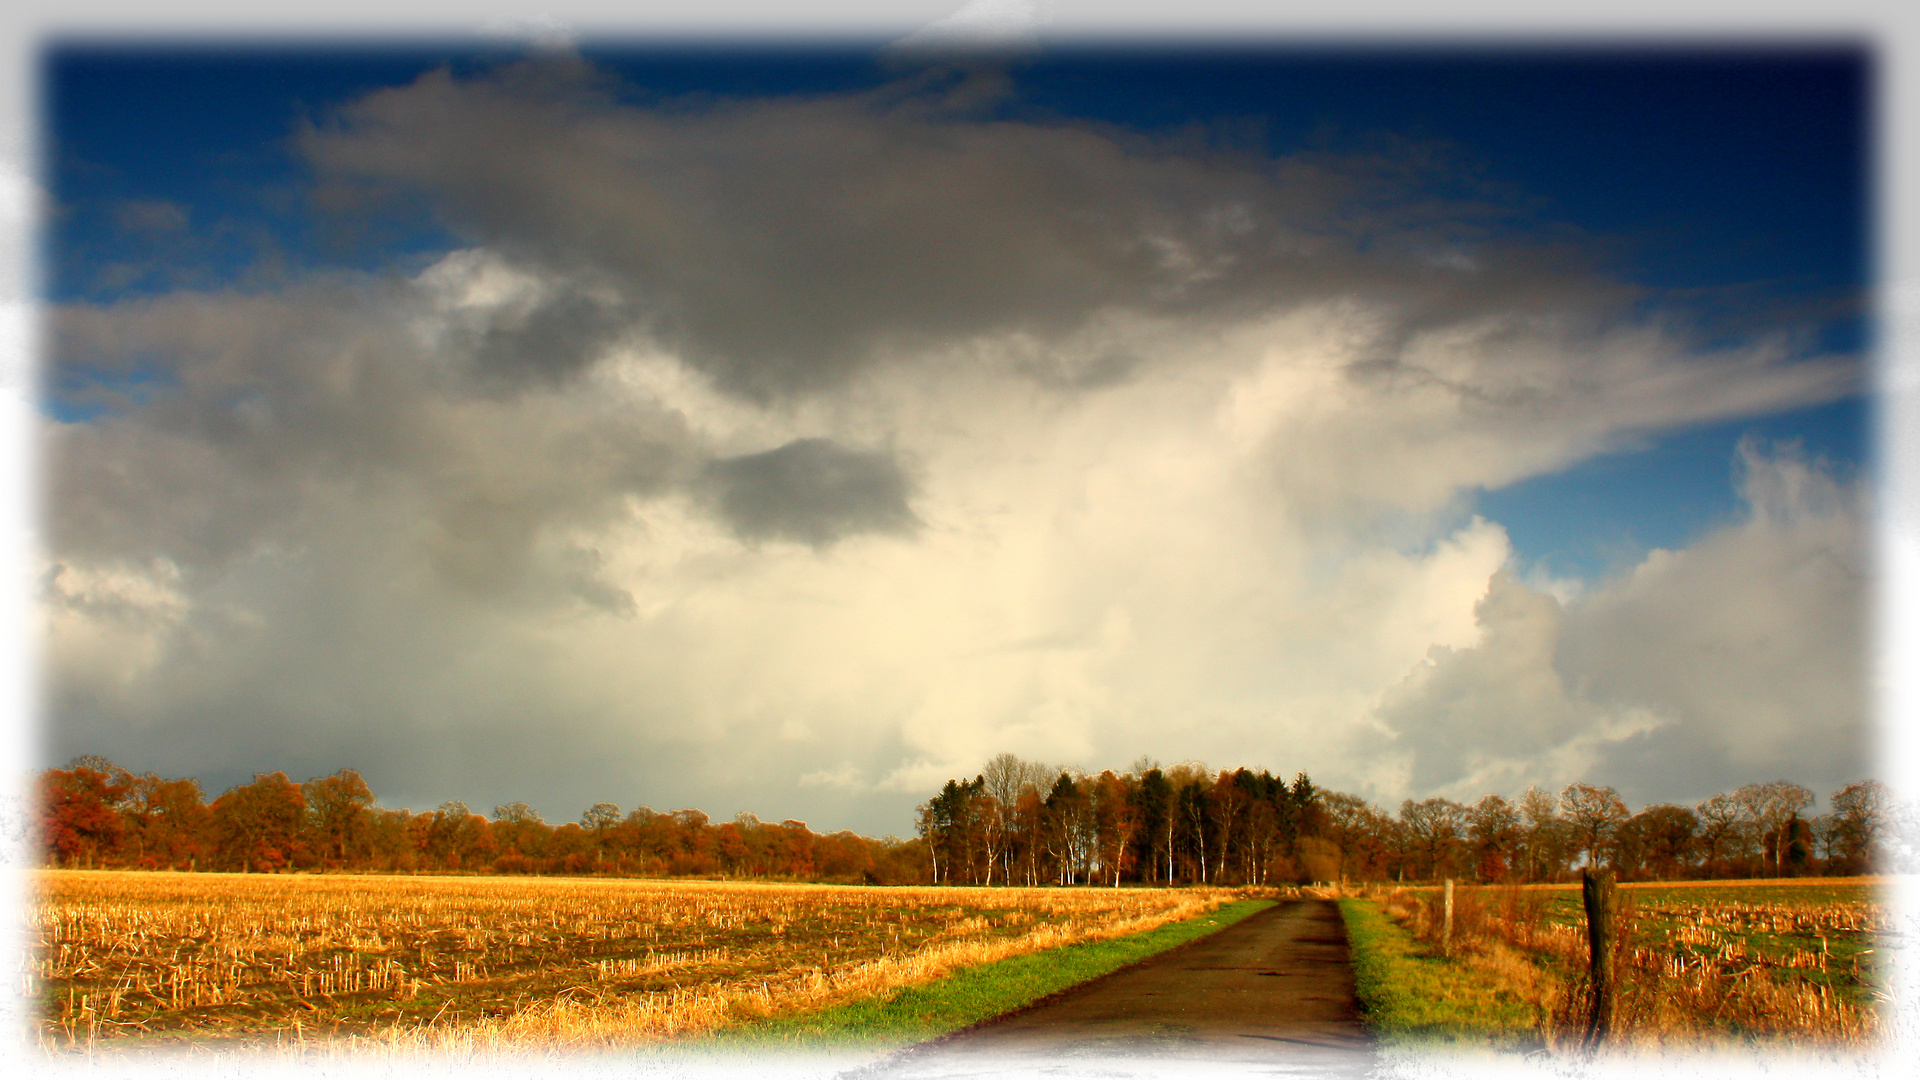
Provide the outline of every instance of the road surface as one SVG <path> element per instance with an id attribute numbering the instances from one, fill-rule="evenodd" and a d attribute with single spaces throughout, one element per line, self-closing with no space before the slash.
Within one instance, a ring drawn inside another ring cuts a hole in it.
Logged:
<path id="1" fill-rule="evenodd" d="M 848 1075 L 864 1080 L 942 1080 L 959 1077 L 1108 1077 L 1196 1075 L 1365 1077 L 1375 1060 L 1360 1023 L 1344 925 L 1333 901 L 1304 899 L 1283 902 L 1214 934 L 1049 997 L 1023 1009 L 895 1055 Z"/>

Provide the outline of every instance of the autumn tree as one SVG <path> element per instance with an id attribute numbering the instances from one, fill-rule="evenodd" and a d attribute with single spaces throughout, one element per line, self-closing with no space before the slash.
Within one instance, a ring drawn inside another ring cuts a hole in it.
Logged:
<path id="1" fill-rule="evenodd" d="M 367 870 L 412 872 L 420 868 L 419 849 L 413 842 L 414 814 L 405 808 L 375 808 L 370 811 L 365 841 Z"/>
<path id="2" fill-rule="evenodd" d="M 1631 815 L 1615 789 L 1576 782 L 1567 786 L 1561 793 L 1561 811 L 1569 825 L 1579 850 L 1584 852 L 1587 866 L 1598 869 L 1602 855 L 1613 840 L 1616 831 Z"/>
<path id="3" fill-rule="evenodd" d="M 1322 797 L 1328 820 L 1327 834 L 1341 853 L 1339 879 L 1376 880 L 1386 875 L 1395 832 L 1394 821 L 1367 800 L 1345 792 L 1326 792 Z"/>
<path id="4" fill-rule="evenodd" d="M 351 769 L 342 769 L 330 776 L 308 780 L 301 787 L 306 807 L 307 821 L 316 845 L 322 854 L 343 865 L 349 860 L 349 849 L 362 844 L 370 823 L 370 810 L 375 800 L 368 786 L 359 774 Z"/>
<path id="5" fill-rule="evenodd" d="M 419 849 L 429 862 L 447 869 L 478 869 L 491 863 L 497 853 L 491 828 L 486 818 L 473 812 L 460 800 L 451 800 L 442 804 L 433 812 L 415 820 Z"/>
<path id="6" fill-rule="evenodd" d="M 751 852 L 739 819 L 719 825 L 716 831 L 715 854 L 728 873 L 738 873 L 748 869 Z"/>
<path id="7" fill-rule="evenodd" d="M 793 819 L 785 819 L 780 826 L 780 844 L 779 853 L 781 872 L 792 876 L 803 877 L 812 875 L 815 871 L 814 856 L 814 836 L 804 822 Z"/>
<path id="8" fill-rule="evenodd" d="M 1683 877 L 1695 858 L 1700 822 L 1697 814 L 1689 808 L 1668 804 L 1659 804 L 1645 808 L 1620 825 L 1617 835 L 1617 867 L 1624 877 L 1646 877 L 1657 880 L 1673 880 Z"/>
<path id="9" fill-rule="evenodd" d="M 252 783 L 233 787 L 216 799 L 211 808 L 212 828 L 217 839 L 222 863 L 245 872 L 270 872 L 296 865 L 308 855 L 303 839 L 306 821 L 306 805 L 301 786 L 290 781 L 282 771 L 255 775 Z"/>
<path id="10" fill-rule="evenodd" d="M 125 800 L 125 820 L 136 846 L 135 865 L 154 868 L 197 869 L 199 861 L 207 856 L 207 835 L 212 817 L 198 782 L 192 779 L 167 780 L 149 772 L 135 779 Z"/>
<path id="11" fill-rule="evenodd" d="M 850 831 L 843 830 L 829 835 L 816 837 L 813 844 L 813 859 L 816 872 L 827 879 L 854 882 L 876 883 L 878 878 L 875 872 L 877 862 L 873 849 L 865 839 Z"/>
<path id="12" fill-rule="evenodd" d="M 1009 808 L 984 789 L 983 778 L 976 776 L 976 792 L 970 800 L 969 810 L 973 848 L 981 867 L 981 884 L 991 886 L 1005 856 L 1009 833 Z M 1002 876 L 1003 883 L 1010 883 Z"/>
<path id="13" fill-rule="evenodd" d="M 1482 880 L 1496 882 L 1506 880 L 1513 868 L 1515 853 L 1524 834 L 1519 812 L 1508 800 L 1497 794 L 1488 794 L 1466 810 L 1466 823 L 1474 874 Z"/>
<path id="14" fill-rule="evenodd" d="M 1134 838 L 1139 828 L 1137 803 L 1127 779 L 1108 770 L 1102 772 L 1092 785 L 1093 814 L 1096 831 L 1096 846 L 1103 876 L 1117 889 L 1128 868 L 1128 859 L 1134 848 Z"/>
<path id="15" fill-rule="evenodd" d="M 531 872 L 548 853 L 546 849 L 553 831 L 529 805 L 521 801 L 495 806 L 490 832 L 499 852 L 494 861 L 495 867 L 504 871 L 522 873 Z"/>
<path id="16" fill-rule="evenodd" d="M 83 865 L 87 867 L 117 854 L 126 829 L 120 806 L 134 786 L 129 773 L 100 758 L 79 758 L 66 770 L 50 769 L 40 777 L 39 801 L 42 839 L 53 859 L 68 866 Z"/>

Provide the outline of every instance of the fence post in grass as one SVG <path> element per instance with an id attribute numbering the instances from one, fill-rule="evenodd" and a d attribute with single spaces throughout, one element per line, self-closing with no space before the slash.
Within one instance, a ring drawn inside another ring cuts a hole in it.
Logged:
<path id="1" fill-rule="evenodd" d="M 1450 878 L 1444 880 L 1443 923 L 1441 939 L 1441 952 L 1444 957 L 1450 957 L 1454 917 L 1454 880 Z"/>
<path id="2" fill-rule="evenodd" d="M 1611 1039 L 1617 992 L 1614 962 L 1614 941 L 1617 907 L 1614 874 L 1610 871 L 1597 871 L 1588 867 L 1582 873 L 1582 893 L 1590 950 L 1590 980 L 1592 999 L 1586 1041 L 1589 1048 L 1597 1048 Z"/>

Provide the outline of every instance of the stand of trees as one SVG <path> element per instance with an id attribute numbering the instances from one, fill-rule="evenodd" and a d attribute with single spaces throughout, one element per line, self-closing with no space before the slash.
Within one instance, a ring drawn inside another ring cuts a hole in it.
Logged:
<path id="1" fill-rule="evenodd" d="M 696 809 L 661 813 L 597 802 L 575 821 L 552 826 L 523 802 L 495 807 L 490 819 L 455 801 L 425 813 L 379 807 L 363 778 L 350 769 L 296 784 L 283 773 L 263 773 L 207 802 L 196 780 L 133 774 L 99 757 L 82 758 L 39 777 L 40 834 L 48 861 L 59 866 L 258 872 L 301 870 L 761 877 L 889 884 L 1109 886 L 1182 884 L 1257 885 L 1317 881 L 1469 879 L 1490 882 L 1569 881 L 1583 865 L 1606 866 L 1625 880 L 1869 873 L 1882 866 L 1892 805 L 1884 785 L 1867 779 L 1830 794 L 1830 812 L 1809 816 L 1814 792 L 1787 781 L 1751 784 L 1688 807 L 1661 803 L 1631 812 L 1614 789 L 1574 782 L 1556 794 L 1533 787 L 1513 801 L 1492 793 L 1469 805 L 1442 798 L 1408 799 L 1392 814 L 1353 794 L 1318 789 L 1304 772 L 1287 781 L 1268 772 L 1139 762 L 1129 771 L 1088 774 L 1000 754 L 972 780 L 953 779 L 919 808 L 916 840 L 813 833 L 802 821 L 764 822 L 747 813 L 717 825 Z"/>
<path id="2" fill-rule="evenodd" d="M 1320 794 L 1303 773 L 1290 781 L 1245 768 L 1210 776 L 1202 765 L 1144 766 L 1120 775 L 1108 770 L 1096 776 L 1049 768 L 1003 753 L 972 781 L 951 780 L 920 811 L 918 833 L 925 843 L 929 879 L 940 883 L 1033 885 L 1210 883 L 1226 885 L 1275 883 L 1337 876 L 1337 857 L 1323 837 L 1327 824 Z"/>
<path id="3" fill-rule="evenodd" d="M 1533 787 L 1514 801 L 1492 793 L 1469 805 L 1442 798 L 1404 801 L 1394 815 L 1355 795 L 1317 789 L 1303 772 L 1290 781 L 1242 768 L 1215 772 L 1193 762 L 1164 768 L 1141 761 L 1130 772 L 1091 774 L 1039 765 L 1002 753 L 972 780 L 951 780 L 920 809 L 918 825 L 929 880 L 958 884 L 1254 884 L 1346 880 L 1433 880 L 1446 877 L 1487 882 L 1571 881 L 1580 866 L 1610 867 L 1623 880 L 1862 874 L 1879 868 L 1890 808 L 1885 786 L 1868 779 L 1831 793 L 1831 812 L 1809 817 L 1813 791 L 1786 781 L 1752 784 L 1687 807 L 1660 803 L 1632 813 L 1614 789 L 1574 782 L 1556 794 Z"/>
<path id="4" fill-rule="evenodd" d="M 491 819 L 452 801 L 426 814 L 380 807 L 363 779 L 351 769 L 295 784 L 282 772 L 260 774 L 207 803 L 196 780 L 133 774 L 101 758 L 87 757 L 39 776 L 40 833 L 48 860 L 55 866 L 257 872 L 300 870 L 763 877 L 891 884 L 923 881 L 924 847 L 918 840 L 873 839 L 846 832 L 816 835 L 802 821 L 762 822 L 749 813 L 716 825 L 697 809 L 660 813 L 644 807 L 624 813 L 615 803 L 596 803 L 575 822 L 550 825 L 523 802 L 495 807 Z"/>

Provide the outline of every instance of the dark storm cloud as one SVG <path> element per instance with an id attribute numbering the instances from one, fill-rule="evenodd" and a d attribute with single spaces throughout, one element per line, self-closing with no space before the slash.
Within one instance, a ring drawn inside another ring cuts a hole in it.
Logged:
<path id="1" fill-rule="evenodd" d="M 539 565 L 560 557 L 565 544 L 541 544 L 543 531 L 600 523 L 625 514 L 625 499 L 677 486 L 706 457 L 676 414 L 644 402 L 602 403 L 585 387 L 563 393 L 548 372 L 579 365 L 605 321 L 568 329 L 562 315 L 536 306 L 498 335 L 464 333 L 458 322 L 438 342 L 422 340 L 415 326 L 438 312 L 439 298 L 412 282 L 320 281 L 262 296 L 184 293 L 112 307 L 70 306 L 53 313 L 51 368 L 139 374 L 123 384 L 118 409 L 87 423 L 55 426 L 47 440 L 47 529 L 55 549 L 76 556 L 144 560 L 158 554 L 185 570 L 215 572 L 266 547 L 293 551 L 311 545 L 321 513 L 357 518 L 387 501 L 407 503 L 413 525 L 391 541 L 423 558 L 444 582 L 470 595 L 508 596 L 533 578 L 582 596 L 578 568 Z M 503 399 L 496 392 L 510 366 L 523 394 Z M 590 591 L 596 604 L 616 603 L 613 596 Z M 560 292 L 562 313 L 576 302 Z"/>
<path id="2" fill-rule="evenodd" d="M 822 547 L 855 533 L 907 533 L 920 525 L 910 507 L 911 484 L 895 460 L 885 452 L 852 450 L 822 438 L 799 439 L 770 451 L 715 461 L 707 473 L 723 517 L 743 540 L 755 541 L 783 539 Z"/>
<path id="3" fill-rule="evenodd" d="M 1065 350 L 1057 350 L 1015 366 L 1017 370 L 1041 385 L 1068 390 L 1096 390 L 1122 384 L 1145 361 L 1133 352 L 1110 350 L 1082 359 Z"/>
<path id="4" fill-rule="evenodd" d="M 570 290 L 528 309 L 503 313 L 488 322 L 474 346 L 474 366 L 479 377 L 498 381 L 511 388 L 530 380 L 551 385 L 561 383 L 585 369 L 631 331 L 633 316 L 617 303 L 580 291 Z"/>
<path id="5" fill-rule="evenodd" d="M 355 102 L 301 139 L 331 205 L 364 206 L 388 196 L 425 200 L 470 240 L 561 274 L 605 275 L 646 315 L 650 330 L 735 392 L 762 399 L 834 386 L 877 361 L 983 335 L 1018 333 L 1056 339 L 1102 311 L 1121 310 L 1234 318 L 1352 293 L 1408 305 L 1415 327 L 1501 306 L 1564 306 L 1614 299 L 1584 268 L 1543 246 L 1505 249 L 1485 241 L 1507 210 L 1471 188 L 1442 199 L 1428 180 L 1456 181 L 1451 163 L 1406 150 L 1351 157 L 1304 153 L 1277 161 L 1192 135 L 1155 139 L 1086 124 L 1014 122 L 979 112 L 978 75 L 923 73 L 863 94 L 645 106 L 622 104 L 610 79 L 581 61 L 526 62 L 471 80 L 439 71 Z M 1089 387 L 1125 377 L 1127 365 L 1115 361 L 1087 370 Z"/>

